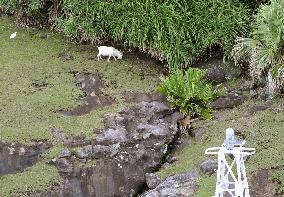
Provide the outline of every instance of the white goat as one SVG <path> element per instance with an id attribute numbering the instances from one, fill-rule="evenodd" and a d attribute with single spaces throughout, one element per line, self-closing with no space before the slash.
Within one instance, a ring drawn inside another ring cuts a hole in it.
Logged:
<path id="1" fill-rule="evenodd" d="M 119 59 L 122 59 L 123 53 L 113 47 L 101 46 L 98 47 L 99 52 L 97 56 L 98 57 L 98 61 L 103 58 L 100 56 L 108 56 L 108 61 L 110 61 L 110 58 L 113 57 L 114 57 L 114 58 L 116 62 L 116 56 L 118 60 Z"/>

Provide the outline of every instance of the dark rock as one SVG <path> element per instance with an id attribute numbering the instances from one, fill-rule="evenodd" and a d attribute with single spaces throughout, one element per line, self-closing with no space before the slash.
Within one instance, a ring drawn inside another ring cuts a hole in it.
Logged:
<path id="1" fill-rule="evenodd" d="M 81 148 L 79 148 L 76 152 L 76 154 L 79 159 L 85 159 L 91 156 L 92 154 L 92 145 L 87 145 L 89 146 L 85 146 Z"/>
<path id="2" fill-rule="evenodd" d="M 64 148 L 59 155 L 59 158 L 70 157 L 71 155 L 71 153 L 69 149 L 68 148 Z"/>
<path id="3" fill-rule="evenodd" d="M 214 108 L 212 109 L 217 109 L 232 108 L 237 106 L 243 103 L 245 99 L 243 95 L 239 93 L 235 92 L 232 92 L 225 96 L 220 97 L 211 103 L 210 102 L 209 107 Z"/>
<path id="4" fill-rule="evenodd" d="M 161 179 L 157 174 L 151 173 L 146 173 L 145 176 L 147 185 L 150 189 L 154 189 L 155 188 L 160 184 L 162 180 Z"/>
<path id="5" fill-rule="evenodd" d="M 123 196 L 127 197 L 136 196 L 140 193 L 146 182 L 145 174 L 152 172 L 160 166 L 163 159 L 164 159 L 168 144 L 173 143 L 178 133 L 177 121 L 181 118 L 182 114 L 173 111 L 165 104 L 158 102 L 143 102 L 126 109 L 122 110 L 114 114 L 110 114 L 105 118 L 106 128 L 102 129 L 91 143 L 93 145 L 88 148 L 84 147 L 77 151 L 77 154 L 82 161 L 89 157 L 98 158 L 95 166 L 82 168 L 77 169 L 74 163 L 72 172 L 64 176 L 64 189 L 67 187 L 68 191 L 64 192 L 65 196 L 76 196 L 81 197 L 85 196 L 110 197 Z M 185 183 L 181 183 L 183 192 L 191 192 L 193 187 L 189 187 Z M 68 164 L 63 160 L 60 165 L 68 167 Z M 77 159 L 70 158 L 70 162 L 72 161 L 77 162 Z M 161 188 L 161 192 L 167 191 L 166 188 Z"/>
<path id="6" fill-rule="evenodd" d="M 201 171 L 205 174 L 211 175 L 217 170 L 218 166 L 218 162 L 217 160 L 213 160 L 209 159 L 210 160 L 207 160 L 201 163 L 200 167 Z"/>
<path id="7" fill-rule="evenodd" d="M 96 164 L 96 172 L 95 177 L 97 191 L 96 196 L 136 196 L 145 182 L 145 174 L 151 172 L 160 165 L 161 160 L 165 155 L 167 149 L 167 145 L 173 141 L 178 132 L 177 125 L 177 121 L 181 116 L 179 112 L 174 113 L 167 105 L 156 101 L 151 102 L 142 102 L 129 109 L 123 110 L 115 114 L 108 114 L 105 121 L 106 127 L 97 136 L 94 142 L 93 156 L 101 160 Z M 107 185 L 112 185 L 111 190 Z"/>
<path id="8" fill-rule="evenodd" d="M 9 144 L 1 142 L 0 143 L 0 176 L 2 175 L 15 173 L 23 171 L 24 169 L 33 165 L 40 159 L 42 153 L 46 151 L 49 147 L 49 145 L 45 143 L 40 142 L 30 146 L 25 146 L 18 144 Z"/>
<path id="9" fill-rule="evenodd" d="M 55 163 L 57 168 L 59 172 L 65 173 L 69 173 L 72 172 L 73 168 L 72 164 L 68 162 L 69 161 L 65 158 L 59 158 L 57 159 L 56 159 Z"/>
<path id="10" fill-rule="evenodd" d="M 105 115 L 104 120 L 104 125 L 105 125 L 110 128 L 114 128 L 120 126 L 118 125 L 122 125 L 126 124 L 126 120 L 127 121 L 124 117 L 121 116 L 117 113 L 113 114 L 109 114 Z"/>
<path id="11" fill-rule="evenodd" d="M 271 107 L 272 103 L 270 102 L 271 101 L 267 102 L 264 104 L 257 105 L 253 106 L 252 107 L 248 109 L 248 115 L 252 115 L 256 113 L 256 112 L 263 111 Z"/>
<path id="12" fill-rule="evenodd" d="M 197 181 L 199 177 L 198 173 L 195 171 L 191 171 L 193 172 L 189 172 L 172 176 L 171 176 L 167 178 L 162 182 L 154 189 L 146 192 L 141 195 L 141 197 L 190 197 L 195 195 L 198 189 L 198 186 Z"/>

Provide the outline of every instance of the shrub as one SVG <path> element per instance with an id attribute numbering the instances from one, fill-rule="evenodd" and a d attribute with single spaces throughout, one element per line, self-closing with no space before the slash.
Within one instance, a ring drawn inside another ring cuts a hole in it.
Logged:
<path id="1" fill-rule="evenodd" d="M 247 59 L 249 63 L 250 73 L 255 83 L 257 84 L 264 79 L 266 79 L 267 92 L 271 97 L 279 90 L 283 88 L 284 72 L 284 12 L 284 5 L 283 1 L 279 0 L 271 0 L 271 4 L 261 6 L 258 13 L 256 14 L 251 35 L 251 38 L 237 38 L 236 43 L 233 49 L 233 54 L 237 63 L 240 59 Z"/>
<path id="2" fill-rule="evenodd" d="M 75 37 L 79 37 L 81 41 L 85 40 L 96 41 L 103 39 L 113 39 L 116 41 L 122 41 L 132 47 L 137 47 L 155 57 L 168 62 L 171 67 L 179 67 L 186 62 L 192 62 L 209 47 L 216 45 L 222 46 L 226 54 L 229 54 L 232 45 L 236 36 L 243 36 L 246 31 L 246 27 L 248 16 L 248 11 L 247 7 L 235 0 L 170 0 L 146 0 L 148 1 L 140 0 L 133 1 L 127 0 L 117 0 L 113 1 L 99 0 L 58 0 L 53 2 L 53 7 L 60 8 L 56 14 L 49 13 L 50 16 L 57 16 L 55 26 L 69 35 Z M 19 7 L 29 7 L 40 10 L 39 6 L 48 0 L 26 0 L 22 2 L 13 0 L 0 0 L 0 5 L 8 5 L 18 9 Z M 17 2 L 14 6 L 13 2 Z"/>
<path id="3" fill-rule="evenodd" d="M 167 96 L 168 101 L 172 104 L 173 108 L 179 109 L 184 115 L 189 113 L 193 113 L 193 115 L 200 115 L 206 118 L 211 118 L 210 110 L 205 106 L 216 97 L 217 93 L 212 90 L 212 86 L 206 82 L 204 78 L 206 74 L 205 70 L 194 68 L 190 68 L 185 71 L 181 70 L 177 70 L 166 78 L 162 78 L 162 83 L 158 90 Z"/>

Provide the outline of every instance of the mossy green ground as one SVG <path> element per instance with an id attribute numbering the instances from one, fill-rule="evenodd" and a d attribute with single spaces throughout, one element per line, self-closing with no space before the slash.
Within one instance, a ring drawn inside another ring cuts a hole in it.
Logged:
<path id="1" fill-rule="evenodd" d="M 246 137 L 246 147 L 256 147 L 256 154 L 250 157 L 250 158 L 246 163 L 247 171 L 250 175 L 260 169 L 276 169 L 275 175 L 271 178 L 280 183 L 279 187 L 274 190 L 278 192 L 284 191 L 284 178 L 283 174 L 284 160 L 284 146 L 283 142 L 284 136 L 284 99 L 275 99 L 271 108 L 264 111 L 258 112 L 253 115 L 248 115 L 247 110 L 253 105 L 262 103 L 262 101 L 249 100 L 237 108 L 220 111 L 224 120 L 213 120 L 206 128 L 207 132 L 203 137 L 201 141 L 195 142 L 180 150 L 176 154 L 178 161 L 172 166 L 168 168 L 159 170 L 159 174 L 163 177 L 172 174 L 179 173 L 199 168 L 200 163 L 210 157 L 204 153 L 207 148 L 219 146 L 222 144 L 225 137 L 225 129 L 231 127 Z M 202 176 L 199 181 L 200 189 L 196 197 L 204 197 L 213 196 L 215 189 L 216 176 Z M 203 127 L 209 122 L 205 120 L 198 123 Z"/>
<path id="2" fill-rule="evenodd" d="M 68 43 L 64 37 L 56 33 L 42 31 L 35 29 L 19 29 L 15 27 L 10 19 L 5 17 L 0 18 L 0 140 L 9 143 L 19 143 L 28 145 L 38 141 L 47 141 L 55 145 L 43 155 L 43 159 L 33 166 L 20 173 L 0 177 L 0 197 L 23 195 L 48 189 L 53 185 L 58 185 L 61 181 L 56 168 L 43 163 L 57 156 L 64 145 L 52 136 L 51 129 L 57 128 L 67 135 L 80 136 L 84 135 L 88 138 L 94 138 L 93 129 L 103 127 L 102 117 L 106 113 L 115 112 L 132 104 L 123 102 L 122 95 L 124 91 L 137 92 L 152 92 L 155 88 L 159 81 L 159 73 L 153 62 L 142 61 L 134 55 L 126 55 L 122 60 L 114 62 L 113 58 L 110 62 L 105 59 L 98 62 L 96 58 L 97 47 L 88 45 L 77 45 Z M 103 90 L 104 93 L 116 99 L 116 103 L 110 106 L 100 107 L 90 113 L 80 116 L 65 116 L 56 112 L 61 109 L 71 109 L 79 105 L 78 98 L 83 95 L 74 77 L 74 72 L 98 73 L 107 85 Z M 64 61 L 57 56 L 62 52 L 73 56 L 74 60 Z M 15 40 L 9 40 L 10 33 L 18 32 Z M 95 161 L 90 161 L 87 166 L 95 165 Z M 47 35 L 46 40 L 39 35 Z M 33 84 L 44 85 L 38 88 Z M 115 80 L 116 86 L 112 85 Z"/>
<path id="3" fill-rule="evenodd" d="M 0 176 L 0 196 L 2 197 L 19 196 L 28 196 L 28 194 L 39 191 L 45 191 L 49 190 L 53 186 L 58 186 L 61 184 L 60 177 L 56 168 L 56 167 L 41 163 L 39 163 L 30 168 L 27 168 L 24 172 L 20 173 L 7 175 L 3 176 Z"/>
<path id="4" fill-rule="evenodd" d="M 60 35 L 49 32 L 44 32 L 33 29 L 25 30 L 15 28 L 7 18 L 0 18 L 0 45 L 1 49 L 0 60 L 0 140 L 8 142 L 18 142 L 28 144 L 34 141 L 45 140 L 52 141 L 51 127 L 58 128 L 68 134 L 77 135 L 82 134 L 92 135 L 92 129 L 102 127 L 101 116 L 107 112 L 114 112 L 126 106 L 122 99 L 122 94 L 125 91 L 142 92 L 148 92 L 153 90 L 156 85 L 159 78 L 157 69 L 152 65 L 142 65 L 137 58 L 125 58 L 121 61 L 114 62 L 114 59 L 110 62 L 103 60 L 98 62 L 96 59 L 97 49 L 95 46 L 79 46 L 69 43 Z M 64 116 L 55 111 L 62 109 L 71 109 L 80 104 L 75 100 L 84 94 L 76 84 L 76 82 L 72 72 L 78 72 L 99 73 L 108 86 L 103 91 L 117 100 L 116 104 L 106 107 L 102 107 L 88 114 L 81 116 Z M 58 54 L 64 51 L 66 54 L 74 56 L 74 60 L 64 61 L 58 58 Z M 19 32 L 15 40 L 10 40 L 8 36 L 15 31 Z M 41 84 L 45 84 L 45 86 L 38 88 L 33 85 L 34 83 Z M 37 35 L 47 34 L 49 38 L 43 39 Z M 112 86 L 112 81 L 116 81 L 116 87 Z M 89 60 L 91 56 L 94 60 Z M 142 74 L 145 78 L 140 78 Z"/>

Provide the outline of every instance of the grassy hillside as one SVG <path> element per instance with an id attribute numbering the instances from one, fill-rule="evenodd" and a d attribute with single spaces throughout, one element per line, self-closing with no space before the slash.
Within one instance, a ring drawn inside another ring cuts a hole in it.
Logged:
<path id="1" fill-rule="evenodd" d="M 33 29 L 26 30 L 18 29 L 6 18 L 0 18 L 0 43 L 1 49 L 0 58 L 1 62 L 0 67 L 0 137 L 1 141 L 11 142 L 32 143 L 33 141 L 46 140 L 52 141 L 51 128 L 57 128 L 68 134 L 77 135 L 83 134 L 89 137 L 93 136 L 92 129 L 102 127 L 101 119 L 103 114 L 107 112 L 113 112 L 125 106 L 122 98 L 125 91 L 140 92 L 148 92 L 153 90 L 157 83 L 158 79 L 158 72 L 151 63 L 142 65 L 140 60 L 133 56 L 127 56 L 121 61 L 113 62 L 115 61 L 108 62 L 105 60 L 98 62 L 96 58 L 97 48 L 90 46 L 79 46 L 68 43 L 61 35 L 49 32 L 40 31 Z M 80 89 L 74 76 L 76 72 L 96 73 L 100 75 L 104 81 L 106 85 L 103 90 L 104 94 L 112 97 L 117 100 L 114 105 L 99 108 L 87 114 L 80 116 L 65 116 L 56 111 L 63 109 L 71 109 L 83 103 L 77 101 L 84 93 Z M 62 52 L 73 56 L 74 60 L 62 61 L 57 55 Z M 15 40 L 10 40 L 8 36 L 15 31 L 19 31 Z M 44 39 L 39 36 L 47 34 L 48 38 Z"/>

